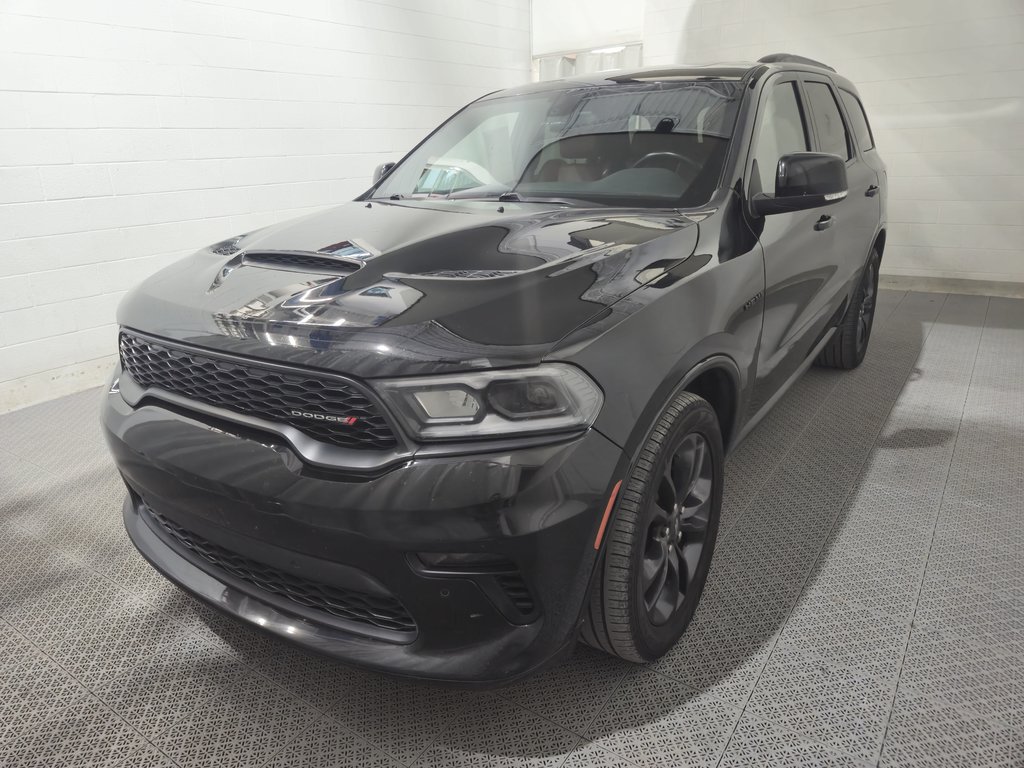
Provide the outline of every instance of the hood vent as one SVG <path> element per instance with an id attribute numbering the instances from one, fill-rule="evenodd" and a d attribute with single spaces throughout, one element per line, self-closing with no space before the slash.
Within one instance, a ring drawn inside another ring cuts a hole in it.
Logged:
<path id="1" fill-rule="evenodd" d="M 474 269 L 463 269 L 459 270 L 436 270 L 420 273 L 420 276 L 433 277 L 461 278 L 468 279 L 495 278 L 515 274 L 521 270 L 496 270 Z"/>
<path id="2" fill-rule="evenodd" d="M 242 260 L 242 265 L 278 269 L 282 269 L 306 272 L 333 274 L 351 274 L 360 268 L 363 264 L 362 260 L 337 256 L 333 256 L 297 251 L 258 251 L 245 253 Z"/>
<path id="3" fill-rule="evenodd" d="M 217 243 L 209 247 L 210 252 L 219 255 L 226 256 L 230 256 L 238 252 L 240 248 L 238 244 L 242 237 L 237 237 Z"/>

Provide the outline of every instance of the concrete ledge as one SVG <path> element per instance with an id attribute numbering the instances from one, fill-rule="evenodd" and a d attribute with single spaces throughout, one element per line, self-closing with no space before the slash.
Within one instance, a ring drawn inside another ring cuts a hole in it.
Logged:
<path id="1" fill-rule="evenodd" d="M 879 285 L 880 289 L 991 296 L 1013 298 L 1024 298 L 1024 282 L 1009 282 L 951 278 L 897 275 L 881 273 L 879 277 Z"/>
<path id="2" fill-rule="evenodd" d="M 82 363 L 63 367 L 0 383 L 0 413 L 4 413 L 84 390 L 104 384 L 113 371 L 117 355 L 109 355 Z"/>

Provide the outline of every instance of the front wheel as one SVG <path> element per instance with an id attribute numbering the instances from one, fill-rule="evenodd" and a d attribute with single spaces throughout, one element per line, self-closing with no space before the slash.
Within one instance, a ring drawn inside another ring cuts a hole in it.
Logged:
<path id="1" fill-rule="evenodd" d="M 820 353 L 815 362 L 818 366 L 842 369 L 853 369 L 860 365 L 865 356 L 872 328 L 877 296 L 879 273 L 880 254 L 874 249 L 863 274 L 860 284 L 852 302 L 848 308 L 833 337 Z"/>
<path id="2" fill-rule="evenodd" d="M 585 643 L 627 660 L 640 663 L 654 660 L 665 654 L 680 638 L 693 616 L 705 584 L 715 545 L 722 498 L 723 464 L 722 438 L 716 414 L 707 401 L 689 392 L 678 393 L 663 410 L 623 483 L 608 535 L 606 549 L 589 602 L 582 637 Z"/>

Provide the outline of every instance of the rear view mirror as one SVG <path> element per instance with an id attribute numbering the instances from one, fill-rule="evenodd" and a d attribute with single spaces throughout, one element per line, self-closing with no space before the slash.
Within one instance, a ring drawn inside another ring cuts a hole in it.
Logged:
<path id="1" fill-rule="evenodd" d="M 383 177 L 387 175 L 396 164 L 395 162 L 387 162 L 381 164 L 376 167 L 373 176 L 373 185 L 380 181 Z"/>
<path id="2" fill-rule="evenodd" d="M 804 210 L 832 204 L 846 198 L 848 191 L 845 163 L 840 157 L 831 154 L 806 152 L 784 155 L 778 162 L 774 195 L 758 194 L 751 199 L 755 214 L 760 216 L 792 211 Z"/>

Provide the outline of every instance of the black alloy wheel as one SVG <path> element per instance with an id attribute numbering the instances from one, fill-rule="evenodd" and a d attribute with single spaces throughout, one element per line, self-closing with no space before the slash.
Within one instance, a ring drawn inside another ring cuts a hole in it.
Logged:
<path id="1" fill-rule="evenodd" d="M 853 369 L 860 365 L 866 354 L 874 320 L 878 289 L 880 254 L 874 250 L 863 271 L 859 285 L 843 318 L 838 325 L 832 337 L 819 354 L 815 362 L 818 366 L 842 369 Z"/>
<path id="2" fill-rule="evenodd" d="M 685 436 L 665 466 L 650 504 L 647 538 L 641 573 L 641 587 L 649 619 L 654 626 L 665 625 L 683 604 L 688 587 L 695 579 L 707 535 L 713 480 L 713 467 L 706 439 L 697 432 Z"/>
<path id="3" fill-rule="evenodd" d="M 877 274 L 878 264 L 874 257 L 867 265 L 860 293 L 861 300 L 858 312 L 858 320 L 856 330 L 856 346 L 859 357 L 863 359 L 873 323 L 877 292 L 878 272 Z"/>
<path id="4" fill-rule="evenodd" d="M 669 651 L 682 635 L 696 610 L 711 565 L 721 508 L 724 463 L 721 433 L 716 413 L 706 400 L 685 390 L 675 395 L 661 412 L 624 479 L 606 534 L 606 543 L 586 610 L 582 641 L 626 660 L 640 663 L 655 660 Z"/>

